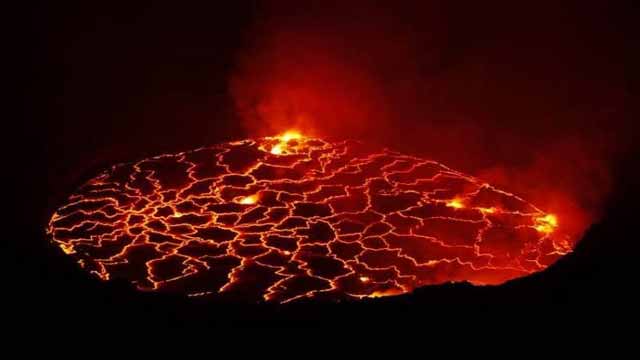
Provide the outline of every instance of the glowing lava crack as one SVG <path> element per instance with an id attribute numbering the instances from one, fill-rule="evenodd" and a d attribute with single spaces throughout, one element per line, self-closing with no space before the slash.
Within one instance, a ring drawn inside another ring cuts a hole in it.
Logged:
<path id="1" fill-rule="evenodd" d="M 103 279 L 124 278 L 140 289 L 184 293 L 190 296 L 212 296 L 249 301 L 287 302 L 305 297 L 333 299 L 401 294 L 420 286 L 465 280 L 477 284 L 496 284 L 541 270 L 571 250 L 568 240 L 557 235 L 558 220 L 518 197 L 434 162 L 390 151 L 372 152 L 359 142 L 330 143 L 289 133 L 282 136 L 234 142 L 177 154 L 162 155 L 131 164 L 117 165 L 85 184 L 51 218 L 47 234 L 66 253 L 76 258 L 83 268 Z"/>

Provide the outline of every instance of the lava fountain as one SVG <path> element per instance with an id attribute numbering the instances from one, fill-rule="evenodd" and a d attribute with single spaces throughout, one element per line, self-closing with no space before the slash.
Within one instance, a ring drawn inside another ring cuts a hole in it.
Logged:
<path id="1" fill-rule="evenodd" d="M 542 270 L 570 251 L 574 242 L 560 231 L 561 221 L 517 196 L 432 161 L 387 150 L 374 151 L 359 141 L 328 142 L 291 131 L 279 136 L 227 143 L 176 154 L 165 154 L 134 163 L 116 165 L 85 184 L 52 215 L 47 231 L 50 239 L 88 271 L 103 280 L 122 278 L 143 290 L 182 293 L 189 296 L 209 296 L 250 301 L 288 302 L 303 298 L 332 299 L 374 297 L 407 293 L 418 287 L 466 280 L 476 285 L 496 284 Z"/>

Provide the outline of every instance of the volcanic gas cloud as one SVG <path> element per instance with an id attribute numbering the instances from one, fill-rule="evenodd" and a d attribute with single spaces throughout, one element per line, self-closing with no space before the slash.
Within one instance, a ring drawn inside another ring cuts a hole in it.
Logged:
<path id="1" fill-rule="evenodd" d="M 304 298 L 337 299 L 385 296 L 404 293 L 421 286 L 467 280 L 475 284 L 497 284 L 541 270 L 569 251 L 574 241 L 562 235 L 562 221 L 518 197 L 432 161 L 388 150 L 374 151 L 362 143 L 350 141 L 332 143 L 290 132 L 283 135 L 228 143 L 177 154 L 167 154 L 129 164 L 118 165 L 86 183 L 51 218 L 48 231 L 53 242 L 76 259 L 84 269 L 104 280 L 123 278 L 141 289 L 253 301 L 287 302 Z"/>

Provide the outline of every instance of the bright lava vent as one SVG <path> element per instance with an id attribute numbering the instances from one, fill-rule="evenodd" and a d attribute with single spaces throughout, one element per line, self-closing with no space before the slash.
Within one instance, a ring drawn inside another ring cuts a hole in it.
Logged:
<path id="1" fill-rule="evenodd" d="M 135 163 L 117 165 L 83 185 L 52 217 L 47 230 L 51 239 L 66 253 L 74 257 L 84 269 L 104 280 L 123 278 L 141 289 L 251 301 L 287 302 L 301 298 L 334 299 L 373 297 L 402 294 L 421 286 L 464 280 L 476 284 L 496 284 L 542 270 L 572 249 L 569 240 L 557 234 L 560 220 L 522 199 L 438 163 L 388 150 L 372 151 L 362 143 L 350 141 L 331 143 L 289 132 L 281 136 L 234 142 L 182 153 L 162 155 Z"/>

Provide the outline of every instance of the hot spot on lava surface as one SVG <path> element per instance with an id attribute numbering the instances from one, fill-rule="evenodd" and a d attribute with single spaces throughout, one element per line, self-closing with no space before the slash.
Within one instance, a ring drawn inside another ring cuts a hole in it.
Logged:
<path id="1" fill-rule="evenodd" d="M 303 298 L 335 300 L 403 294 L 421 286 L 464 280 L 476 284 L 496 284 L 542 270 L 571 250 L 572 241 L 560 235 L 558 219 L 518 197 L 438 163 L 388 150 L 374 151 L 356 140 L 332 143 L 291 132 L 280 136 L 233 142 L 181 153 L 162 155 L 134 163 L 117 165 L 83 185 L 52 217 L 46 230 L 51 240 L 89 272 L 104 280 L 124 278 L 141 290 L 158 291 L 250 301 L 287 302 Z"/>

